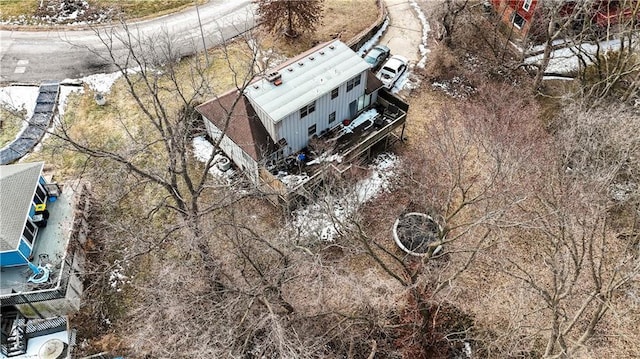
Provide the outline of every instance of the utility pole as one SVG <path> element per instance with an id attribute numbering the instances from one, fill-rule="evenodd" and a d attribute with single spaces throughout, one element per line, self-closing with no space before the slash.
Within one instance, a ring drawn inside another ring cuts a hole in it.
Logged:
<path id="1" fill-rule="evenodd" d="M 199 10 L 198 4 L 198 0 L 194 0 L 195 5 L 199 24 L 200 31 L 203 44 L 203 47 L 207 68 L 209 65 L 208 53 L 205 39 L 202 25 Z"/>

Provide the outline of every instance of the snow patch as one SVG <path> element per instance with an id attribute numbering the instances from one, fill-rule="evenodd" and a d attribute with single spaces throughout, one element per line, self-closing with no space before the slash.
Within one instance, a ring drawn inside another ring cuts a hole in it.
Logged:
<path id="1" fill-rule="evenodd" d="M 33 114 L 33 112 L 39 92 L 39 87 L 35 86 L 9 86 L 0 88 L 0 104 L 12 111 L 19 111 L 26 110 L 25 120 L 29 119 Z"/>
<path id="2" fill-rule="evenodd" d="M 285 185 L 288 189 L 292 189 L 302 184 L 311 178 L 305 173 L 299 175 L 295 175 L 282 171 L 280 171 L 275 177 Z"/>
<path id="3" fill-rule="evenodd" d="M 122 73 L 119 71 L 108 74 L 96 74 L 84 77 L 79 80 L 88 85 L 92 90 L 98 93 L 106 94 L 110 92 L 111 88 L 117 79 L 121 77 Z"/>
<path id="4" fill-rule="evenodd" d="M 416 12 L 421 23 L 422 27 L 422 33 L 421 44 L 419 45 L 419 49 L 421 56 L 421 58 L 417 64 L 418 68 L 424 69 L 426 64 L 428 54 L 431 53 L 427 46 L 429 33 L 431 29 L 426 17 L 424 13 L 416 2 L 415 0 L 410 0 L 410 3 Z"/>
<path id="5" fill-rule="evenodd" d="M 543 76 L 543 80 L 554 80 L 571 81 L 575 79 L 573 77 L 557 76 L 552 76 L 548 75 L 550 76 Z"/>
<path id="6" fill-rule="evenodd" d="M 329 155 L 329 154 L 325 152 L 319 156 L 315 159 L 306 163 L 308 166 L 322 163 L 327 162 L 332 162 L 341 163 L 343 160 L 343 156 L 337 154 L 333 154 Z"/>
<path id="7" fill-rule="evenodd" d="M 192 142 L 194 158 L 203 163 L 207 162 L 214 152 L 214 146 L 206 139 L 202 136 L 196 136 Z M 209 173 L 218 179 L 222 180 L 228 184 L 231 183 L 231 179 L 236 172 L 232 169 L 225 171 L 220 170 L 216 164 L 225 156 L 221 153 L 216 153 L 213 160 L 213 164 L 209 170 Z"/>
<path id="8" fill-rule="evenodd" d="M 310 239 L 318 239 L 329 241 L 334 241 L 341 231 L 346 220 L 354 214 L 359 209 L 361 205 L 371 200 L 381 193 L 390 189 L 399 160 L 396 155 L 389 153 L 383 153 L 377 157 L 369 167 L 371 171 L 369 177 L 358 182 L 342 196 L 327 196 L 320 201 L 299 209 L 292 213 L 291 227 L 299 236 Z"/>
<path id="9" fill-rule="evenodd" d="M 461 99 L 465 99 L 472 95 L 476 90 L 473 86 L 469 85 L 464 79 L 458 76 L 454 76 L 451 80 L 445 80 L 437 81 L 432 83 L 432 89 L 437 90 L 441 90 L 446 94 L 454 98 Z"/>
<path id="10" fill-rule="evenodd" d="M 543 52 L 546 46 L 545 44 L 541 44 L 543 45 L 538 45 L 530 47 L 529 51 L 527 52 L 531 54 L 536 53 Z M 565 39 L 556 39 L 551 42 L 551 46 L 555 47 L 556 46 L 568 44 L 568 41 Z"/>
<path id="11" fill-rule="evenodd" d="M 348 126 L 343 126 L 339 136 L 341 136 L 348 133 L 352 133 L 354 129 L 369 120 L 373 120 L 378 114 L 377 109 L 371 109 L 366 111 L 361 114 L 356 118 L 350 122 Z"/>
<path id="12" fill-rule="evenodd" d="M 414 88 L 415 88 L 413 84 L 411 86 L 407 86 L 410 82 L 409 80 L 411 73 L 410 69 L 407 69 L 398 79 L 394 85 L 391 89 L 391 92 L 394 94 L 405 88 L 409 89 Z"/>
<path id="13" fill-rule="evenodd" d="M 386 30 L 389 24 L 389 18 L 387 17 L 383 23 L 381 27 L 374 35 L 374 36 L 362 45 L 357 52 L 359 56 L 363 56 L 364 55 L 372 48 L 376 45 Z"/>
<path id="14" fill-rule="evenodd" d="M 116 290 L 116 292 L 120 292 L 122 290 L 121 287 L 123 284 L 130 283 L 128 276 L 121 274 L 124 270 L 119 260 L 113 263 L 115 268 L 109 274 L 109 282 L 110 286 Z"/>
<path id="15" fill-rule="evenodd" d="M 574 46 L 553 50 L 551 54 L 549 63 L 544 73 L 549 73 L 563 74 L 575 72 L 580 69 L 581 64 L 580 59 L 584 60 L 587 66 L 593 64 L 592 58 L 595 57 L 599 47 L 599 54 L 605 54 L 611 51 L 619 51 L 621 47 L 621 43 L 619 39 L 604 41 L 597 44 L 584 43 Z M 534 65 L 539 65 L 543 58 L 544 54 L 539 54 L 525 58 L 524 63 Z"/>

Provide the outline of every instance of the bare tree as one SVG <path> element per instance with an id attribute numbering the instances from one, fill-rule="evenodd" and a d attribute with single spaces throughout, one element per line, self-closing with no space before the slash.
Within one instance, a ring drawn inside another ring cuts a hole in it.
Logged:
<path id="1" fill-rule="evenodd" d="M 410 357 L 445 355 L 462 350 L 464 341 L 472 337 L 470 319 L 448 302 L 449 292 L 459 276 L 473 266 L 474 260 L 493 242 L 494 232 L 507 214 L 522 200 L 512 179 L 519 178 L 521 163 L 538 150 L 535 141 L 540 136 L 539 128 L 518 120 L 515 115 L 527 107 L 533 114 L 537 108 L 525 98 L 507 102 L 502 100 L 511 93 L 508 87 L 493 87 L 485 92 L 486 96 L 468 105 L 452 106 L 443 110 L 434 121 L 425 126 L 424 137 L 404 157 L 398 174 L 394 176 L 398 190 L 369 204 L 358 203 L 353 188 L 340 181 L 330 188 L 331 196 L 321 196 L 314 205 L 312 212 L 324 212 L 336 228 L 339 238 L 332 246 L 367 255 L 381 273 L 381 278 L 389 278 L 400 288 L 402 311 L 378 312 L 377 316 L 385 317 L 383 329 L 397 340 L 391 347 Z M 424 236 L 432 239 L 423 248 L 425 256 L 419 257 L 410 256 L 396 247 L 390 233 L 395 219 L 407 212 L 421 212 L 429 214 L 443 228 L 432 236 Z M 378 351 L 390 350 L 379 343 Z M 340 199 L 332 202 L 331 197 Z"/>
<path id="2" fill-rule="evenodd" d="M 237 200 L 237 196 L 229 194 L 207 202 L 201 200 L 203 193 L 212 187 L 208 171 L 215 165 L 213 153 L 203 166 L 196 165 L 190 150 L 191 138 L 198 133 L 203 133 L 201 119 L 194 107 L 215 93 L 216 84 L 212 83 L 210 71 L 199 56 L 181 60 L 181 54 L 167 32 L 149 36 L 138 33 L 123 22 L 121 28 L 96 29 L 96 37 L 108 51 L 106 60 L 116 66 L 124 81 L 127 93 L 136 106 L 134 113 L 121 114 L 120 127 L 110 134 L 115 136 L 106 142 L 103 138 L 88 138 L 73 128 L 73 124 L 62 120 L 53 134 L 64 140 L 70 148 L 94 159 L 108 160 L 126 169 L 126 174 L 137 179 L 137 186 L 154 186 L 158 192 L 153 201 L 147 206 L 149 218 L 154 218 L 159 211 L 169 210 L 181 220 L 171 232 L 183 227 L 188 230 L 190 239 L 198 249 L 204 275 L 216 282 L 218 266 L 216 256 L 206 237 L 201 234 L 202 216 L 220 210 Z M 255 54 L 248 43 L 254 40 L 250 31 L 234 43 L 238 46 L 237 54 L 245 54 L 247 62 L 237 66 L 226 51 L 228 43 L 223 44 L 223 57 L 217 61 L 225 63 L 231 74 L 233 86 L 241 93 L 254 75 Z M 226 124 L 231 117 L 232 107 L 227 113 Z M 124 45 L 124 53 L 118 50 L 118 45 Z M 240 94 L 232 106 L 240 100 Z"/>
<path id="3" fill-rule="evenodd" d="M 545 2 L 536 8 L 536 28 L 545 31 L 532 31 L 533 36 L 542 41 L 544 50 L 541 59 L 536 65 L 535 77 L 533 86 L 535 91 L 539 90 L 544 76 L 555 49 L 560 46 L 567 47 L 579 59 L 581 80 L 585 89 L 585 96 L 596 105 L 610 94 L 615 87 L 625 81 L 632 82 L 638 75 L 638 62 L 634 54 L 636 46 L 633 36 L 639 10 L 637 2 L 625 0 L 616 2 L 602 1 L 590 1 L 569 3 L 557 2 Z M 622 91 L 622 97 L 625 101 L 636 93 L 637 86 L 631 85 Z"/>
<path id="4" fill-rule="evenodd" d="M 476 270 L 491 276 L 491 283 L 484 283 L 487 295 L 472 294 L 479 306 L 475 308 L 477 324 L 491 330 L 477 332 L 479 341 L 486 343 L 488 352 L 506 356 L 525 354 L 546 357 L 573 357 L 588 352 L 619 350 L 619 356 L 638 355 L 636 351 L 612 345 L 606 333 L 613 328 L 626 340 L 635 340 L 637 327 L 624 323 L 624 317 L 631 314 L 623 309 L 634 303 L 632 294 L 637 288 L 633 281 L 639 270 L 637 197 L 633 189 L 636 178 L 638 144 L 636 137 L 627 131 L 637 129 L 638 123 L 630 108 L 587 110 L 574 104 L 563 111 L 556 129 L 555 142 L 541 143 L 542 150 L 528 159 L 523 169 L 528 175 L 519 182 L 524 199 L 496 225 L 494 244 L 477 262 Z M 463 285 L 473 278 L 466 277 L 461 281 Z"/>
<path id="5" fill-rule="evenodd" d="M 444 0 L 441 5 L 440 14 L 440 24 L 442 25 L 443 31 L 441 36 L 444 43 L 448 48 L 453 45 L 453 36 L 457 26 L 457 21 L 458 19 L 466 9 L 469 1 L 467 0 Z"/>
<path id="6" fill-rule="evenodd" d="M 257 14 L 261 17 L 261 22 L 270 32 L 279 32 L 284 30 L 284 34 L 289 37 L 296 37 L 305 32 L 314 32 L 316 25 L 322 20 L 323 0 L 308 0 L 304 1 L 286 0 L 255 0 L 257 7 Z"/>

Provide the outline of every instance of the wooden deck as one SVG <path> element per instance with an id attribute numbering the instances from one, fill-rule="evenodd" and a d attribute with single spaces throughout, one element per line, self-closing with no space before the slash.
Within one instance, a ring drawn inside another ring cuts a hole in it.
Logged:
<path id="1" fill-rule="evenodd" d="M 295 185 L 288 185 L 279 180 L 276 176 L 264 168 L 260 169 L 260 178 L 263 191 L 272 203 L 289 207 L 298 199 L 307 197 L 314 192 L 315 188 L 322 183 L 327 174 L 335 174 L 340 175 L 350 168 L 352 164 L 359 159 L 368 155 L 372 147 L 385 141 L 388 146 L 390 140 L 396 140 L 402 138 L 407 115 L 408 105 L 392 95 L 387 94 L 387 98 L 380 96 L 377 103 L 371 107 L 378 109 L 378 114 L 375 118 L 366 121 L 350 131 L 352 132 L 341 134 L 343 125 L 338 126 L 319 138 L 323 148 L 330 148 L 329 154 L 341 157 L 341 162 L 322 162 L 311 165 L 298 165 L 294 175 L 304 175 L 305 180 Z M 307 151 L 308 162 L 315 159 L 311 154 L 320 153 L 312 148 Z"/>

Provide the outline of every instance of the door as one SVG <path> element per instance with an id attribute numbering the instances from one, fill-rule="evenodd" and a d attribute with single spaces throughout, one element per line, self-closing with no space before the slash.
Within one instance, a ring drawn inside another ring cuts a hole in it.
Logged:
<path id="1" fill-rule="evenodd" d="M 357 112 L 357 100 L 355 100 L 349 104 L 349 113 L 350 119 L 352 119 L 356 116 Z"/>

